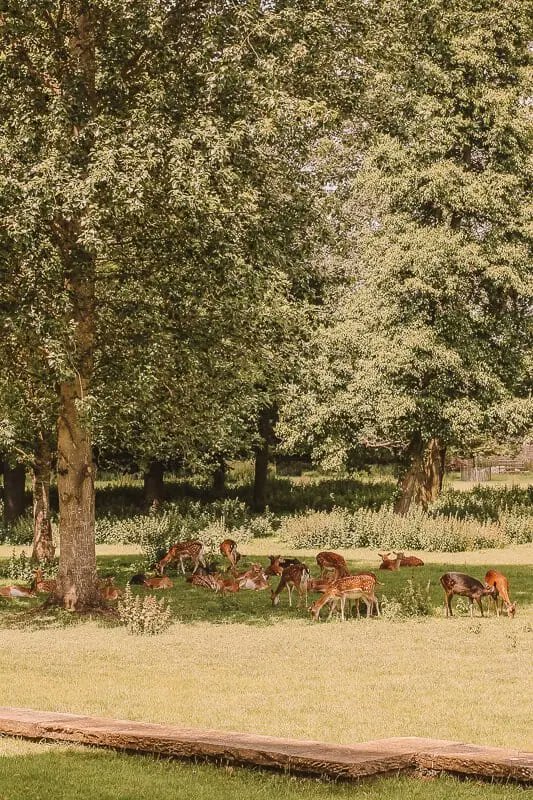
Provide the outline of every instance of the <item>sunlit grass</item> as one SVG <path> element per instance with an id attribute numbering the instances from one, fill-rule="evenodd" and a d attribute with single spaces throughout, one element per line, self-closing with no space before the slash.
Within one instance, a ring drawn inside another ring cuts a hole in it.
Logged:
<path id="1" fill-rule="evenodd" d="M 476 782 L 461 782 L 449 777 L 425 782 L 411 777 L 390 778 L 357 784 L 328 782 L 239 768 L 158 760 L 148 757 L 128 756 L 111 752 L 33 745 L 34 751 L 26 746 L 23 755 L 1 758 L 3 744 L 0 739 L 0 798 L 26 797 L 35 800 L 70 800 L 74 797 L 93 800 L 137 800 L 144 797 L 153 800 L 213 800 L 233 800 L 240 797 L 249 800 L 343 800 L 447 800 L 451 797 L 458 800 L 526 800 L 528 792 L 511 785 L 489 785 Z"/>

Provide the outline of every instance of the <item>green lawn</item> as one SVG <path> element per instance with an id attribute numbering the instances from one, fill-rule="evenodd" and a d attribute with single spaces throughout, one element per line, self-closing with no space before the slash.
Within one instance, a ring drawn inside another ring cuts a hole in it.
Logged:
<path id="1" fill-rule="evenodd" d="M 433 800 L 524 800 L 533 796 L 531 791 L 508 785 L 492 785 L 469 781 L 463 782 L 447 777 L 428 781 L 406 777 L 381 779 L 360 784 L 334 783 L 229 767 L 156 760 L 149 757 L 128 756 L 110 752 L 53 747 L 48 750 L 2 758 L 0 741 L 0 800 L 19 798 L 66 800 L 138 800 L 143 797 L 152 800 L 213 800 L 235 800 L 240 797 L 249 800 L 335 800 L 422 800 L 426 798 Z"/>

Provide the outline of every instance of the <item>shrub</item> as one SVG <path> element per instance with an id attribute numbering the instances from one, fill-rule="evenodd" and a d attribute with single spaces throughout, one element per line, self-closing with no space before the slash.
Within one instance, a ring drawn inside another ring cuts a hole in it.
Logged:
<path id="1" fill-rule="evenodd" d="M 408 579 L 406 584 L 399 595 L 398 600 L 402 610 L 402 614 L 407 617 L 430 616 L 433 611 L 430 594 L 430 584 L 423 586 L 412 579 Z"/>
<path id="2" fill-rule="evenodd" d="M 163 598 L 159 600 L 153 595 L 134 595 L 131 588 L 127 585 L 122 599 L 118 601 L 117 608 L 120 621 L 127 629 L 128 633 L 134 635 L 155 635 L 165 630 L 171 623 L 171 612 L 169 603 Z"/>
<path id="3" fill-rule="evenodd" d="M 6 566 L 5 575 L 11 580 L 29 584 L 33 581 L 34 573 L 34 568 L 29 557 L 26 554 L 24 550 L 17 556 L 14 549 Z"/>

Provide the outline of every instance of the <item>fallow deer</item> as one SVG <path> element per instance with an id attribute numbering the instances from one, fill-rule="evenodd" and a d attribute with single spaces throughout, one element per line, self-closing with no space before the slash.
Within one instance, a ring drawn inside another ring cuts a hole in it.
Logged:
<path id="1" fill-rule="evenodd" d="M 98 585 L 99 592 L 102 598 L 107 601 L 112 601 L 117 599 L 122 593 L 118 587 L 114 585 L 114 577 L 107 577 L 99 580 Z"/>
<path id="2" fill-rule="evenodd" d="M 396 571 L 400 569 L 400 565 L 401 559 L 400 555 L 394 554 L 397 556 L 393 559 L 390 558 L 390 553 L 383 554 L 379 552 L 378 554 L 382 560 L 382 562 L 379 567 L 380 570 Z"/>
<path id="3" fill-rule="evenodd" d="M 507 578 L 500 572 L 493 570 L 489 570 L 486 574 L 484 579 L 487 586 L 496 589 L 496 596 L 492 595 L 491 596 L 495 606 L 497 616 L 500 617 L 500 600 L 501 602 L 501 609 L 504 605 L 509 617 L 514 617 L 516 612 L 516 603 L 511 603 L 509 595 L 509 583 Z"/>
<path id="4" fill-rule="evenodd" d="M 22 598 L 35 597 L 35 592 L 28 588 L 20 585 L 12 585 L 10 586 L 0 587 L 0 596 L 8 597 L 13 598 Z"/>
<path id="5" fill-rule="evenodd" d="M 340 600 L 341 610 L 341 618 L 344 622 L 345 617 L 344 612 L 346 600 L 352 599 L 357 600 L 363 599 L 367 607 L 367 617 L 370 617 L 374 606 L 376 607 L 378 616 L 380 616 L 379 605 L 374 591 L 376 581 L 368 575 L 359 575 L 355 576 L 345 576 L 332 582 L 331 586 L 323 595 L 323 596 L 313 603 L 309 609 L 314 619 L 319 621 L 321 608 L 328 603 L 330 606 L 330 611 L 328 619 L 330 619 L 336 605 Z"/>
<path id="6" fill-rule="evenodd" d="M 199 564 L 205 567 L 204 552 L 205 548 L 201 541 L 193 540 L 187 540 L 189 541 L 179 542 L 171 546 L 166 555 L 157 562 L 156 571 L 162 576 L 166 566 L 172 563 L 179 562 L 183 574 L 185 574 L 184 559 L 190 559 L 193 564 L 193 574 L 197 571 Z"/>
<path id="7" fill-rule="evenodd" d="M 469 598 L 470 602 L 470 616 L 473 616 L 473 604 L 475 599 L 480 609 L 482 617 L 484 616 L 482 602 L 482 597 L 487 596 L 491 596 L 495 598 L 497 595 L 497 590 L 494 586 L 490 587 L 484 586 L 480 581 L 466 574 L 454 572 L 450 572 L 441 576 L 440 581 L 445 593 L 445 599 L 446 617 L 453 616 L 451 602 L 453 595 L 465 596 Z"/>
<path id="8" fill-rule="evenodd" d="M 238 561 L 240 560 L 241 554 L 237 550 L 237 544 L 234 540 L 230 539 L 226 539 L 220 544 L 219 549 L 223 556 L 228 559 L 230 565 L 228 569 L 234 570 Z"/>
<path id="9" fill-rule="evenodd" d="M 400 557 L 400 567 L 417 567 L 424 566 L 423 560 L 417 557 L 413 556 L 406 556 L 402 553 L 396 553 L 397 557 Z"/>
<path id="10" fill-rule="evenodd" d="M 143 585 L 148 588 L 155 589 L 169 589 L 173 587 L 173 582 L 168 576 L 162 575 L 164 576 L 159 576 L 144 578 Z"/>
<path id="11" fill-rule="evenodd" d="M 261 564 L 255 562 L 246 572 L 235 575 L 235 579 L 241 589 L 260 591 L 267 589 L 269 585 L 267 577 Z"/>
<path id="12" fill-rule="evenodd" d="M 298 558 L 287 558 L 280 555 L 271 555 L 268 557 L 270 561 L 270 565 L 265 570 L 265 574 L 268 576 L 281 575 L 285 567 L 303 563 Z"/>
<path id="13" fill-rule="evenodd" d="M 349 574 L 345 559 L 340 555 L 334 552 L 328 551 L 324 551 L 317 554 L 316 559 L 318 565 L 321 570 L 321 577 L 324 578 L 329 574 L 333 580 L 343 577 Z"/>
<path id="14" fill-rule="evenodd" d="M 221 575 L 215 574 L 194 574 L 186 580 L 195 586 L 213 591 L 216 593 L 233 592 L 239 591 L 239 585 L 237 581 L 223 579 Z"/>
<path id="15" fill-rule="evenodd" d="M 310 578 L 307 583 L 307 588 L 308 594 L 314 592 L 319 593 L 323 593 L 327 591 L 330 587 L 333 579 Z"/>
<path id="16" fill-rule="evenodd" d="M 293 589 L 297 590 L 299 596 L 298 607 L 301 605 L 302 599 L 307 603 L 307 584 L 310 578 L 310 573 L 306 565 L 302 563 L 298 563 L 289 565 L 283 569 L 279 584 L 275 591 L 271 592 L 272 605 L 275 606 L 279 604 L 281 592 L 286 588 L 289 596 L 289 607 L 292 607 L 292 593 Z"/>
<path id="17" fill-rule="evenodd" d="M 34 579 L 32 584 L 32 588 L 38 593 L 52 593 L 56 591 L 57 585 L 57 580 L 53 579 L 44 579 L 43 569 L 39 568 L 34 571 Z"/>

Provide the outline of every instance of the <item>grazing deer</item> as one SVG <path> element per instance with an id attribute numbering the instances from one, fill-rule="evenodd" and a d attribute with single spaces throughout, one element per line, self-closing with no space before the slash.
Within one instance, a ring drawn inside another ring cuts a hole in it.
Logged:
<path id="1" fill-rule="evenodd" d="M 52 593 L 56 591 L 57 585 L 57 580 L 53 579 L 44 579 L 43 572 L 41 568 L 37 568 L 34 573 L 34 579 L 32 584 L 32 588 L 38 593 Z"/>
<path id="2" fill-rule="evenodd" d="M 0 587 L 0 596 L 8 597 L 13 598 L 22 598 L 35 597 L 35 593 L 32 589 L 19 585 L 12 585 L 10 586 Z"/>
<path id="3" fill-rule="evenodd" d="M 312 578 L 307 581 L 307 592 L 310 593 L 316 592 L 317 593 L 325 593 L 330 587 L 333 579 Z"/>
<path id="4" fill-rule="evenodd" d="M 363 599 L 367 607 L 367 618 L 371 616 L 374 606 L 376 607 L 378 616 L 380 616 L 379 605 L 374 591 L 376 581 L 368 575 L 358 575 L 356 576 L 345 576 L 332 582 L 330 587 L 323 595 L 323 596 L 314 602 L 309 609 L 314 619 L 319 621 L 321 608 L 328 603 L 330 606 L 330 612 L 327 620 L 331 618 L 334 608 L 340 600 L 341 607 L 341 620 L 345 620 L 344 612 L 346 600 L 352 599 L 357 600 Z"/>
<path id="5" fill-rule="evenodd" d="M 234 570 L 238 561 L 240 560 L 241 554 L 237 550 L 237 544 L 234 540 L 230 539 L 226 539 L 220 544 L 219 549 L 222 555 L 227 558 L 230 563 L 229 569 Z"/>
<path id="6" fill-rule="evenodd" d="M 168 576 L 162 575 L 164 576 L 159 576 L 144 578 L 143 582 L 142 582 L 145 587 L 153 589 L 169 589 L 173 587 L 173 582 Z"/>
<path id="7" fill-rule="evenodd" d="M 307 584 L 310 578 L 310 573 L 306 565 L 302 563 L 297 563 L 288 565 L 283 569 L 279 584 L 275 591 L 271 592 L 272 605 L 275 606 L 279 604 L 280 598 L 280 594 L 286 587 L 289 595 L 289 607 L 292 607 L 292 592 L 295 587 L 299 595 L 298 608 L 304 598 L 307 605 Z"/>
<path id="8" fill-rule="evenodd" d="M 285 567 L 302 563 L 298 558 L 287 558 L 280 555 L 271 555 L 268 557 L 270 561 L 270 565 L 265 570 L 265 574 L 268 576 L 281 575 Z"/>
<path id="9" fill-rule="evenodd" d="M 378 553 L 378 554 L 382 560 L 382 562 L 378 568 L 382 570 L 396 571 L 400 569 L 401 555 L 395 554 L 397 556 L 393 559 L 390 558 L 390 553 L 386 554 Z"/>
<path id="10" fill-rule="evenodd" d="M 465 596 L 469 598 L 470 602 L 470 616 L 473 617 L 473 609 L 474 599 L 480 608 L 482 618 L 484 615 L 481 599 L 485 596 L 497 597 L 497 590 L 494 586 L 490 587 L 484 586 L 480 581 L 463 573 L 451 572 L 441 576 L 440 581 L 445 593 L 445 597 L 446 617 L 453 616 L 451 602 L 453 595 Z"/>
<path id="11" fill-rule="evenodd" d="M 514 617 L 516 612 L 516 603 L 511 603 L 509 595 L 509 586 L 508 579 L 500 572 L 493 570 L 489 570 L 486 574 L 484 579 L 487 586 L 496 589 L 496 595 L 491 595 L 495 607 L 498 618 L 500 614 L 500 600 L 501 602 L 501 609 L 504 605 L 509 617 Z"/>
<path id="12" fill-rule="evenodd" d="M 269 585 L 267 577 L 261 564 L 255 562 L 246 572 L 236 575 L 235 579 L 241 589 L 246 589 L 260 591 L 267 589 Z"/>
<path id="13" fill-rule="evenodd" d="M 321 570 L 321 577 L 325 578 L 328 573 L 333 580 L 343 577 L 349 574 L 345 559 L 340 555 L 334 552 L 328 551 L 324 551 L 317 554 L 316 559 L 318 565 Z M 334 574 L 331 576 L 331 571 Z"/>
<path id="14" fill-rule="evenodd" d="M 190 540 L 183 542 L 179 542 L 171 546 L 166 555 L 157 562 L 155 571 L 162 575 L 166 566 L 179 561 L 183 575 L 185 574 L 184 559 L 190 559 L 193 564 L 193 574 L 197 571 L 199 564 L 205 567 L 206 565 L 204 557 L 205 546 L 199 541 L 195 540 Z"/>
<path id="15" fill-rule="evenodd" d="M 396 557 L 400 557 L 400 567 L 417 567 L 424 566 L 423 560 L 417 557 L 413 556 L 406 556 L 402 553 L 396 553 Z"/>

